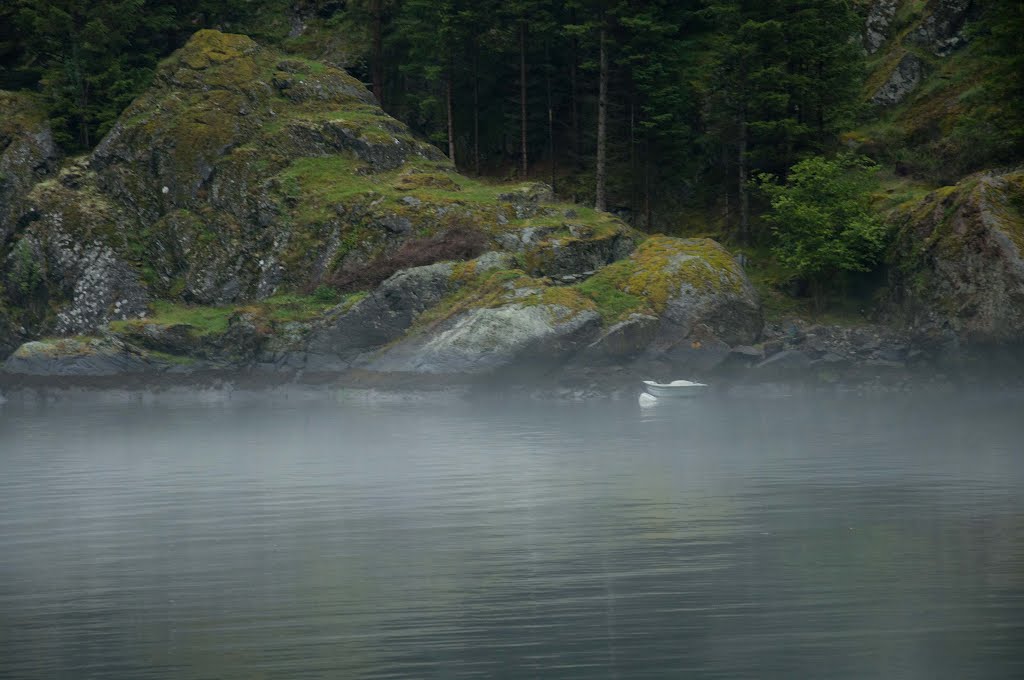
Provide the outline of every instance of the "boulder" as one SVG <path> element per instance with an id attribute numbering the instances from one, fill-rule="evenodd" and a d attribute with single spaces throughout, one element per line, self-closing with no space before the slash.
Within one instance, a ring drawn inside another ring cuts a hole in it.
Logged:
<path id="1" fill-rule="evenodd" d="M 580 290 L 595 297 L 600 311 L 604 303 L 617 309 L 626 306 L 626 311 L 650 314 L 660 319 L 658 331 L 652 344 L 658 351 L 665 351 L 678 344 L 719 340 L 728 345 L 749 344 L 756 341 L 763 325 L 761 309 L 756 292 L 740 266 L 723 246 L 709 239 L 685 239 L 657 236 L 646 239 L 630 257 L 607 266 L 579 286 Z"/>
<path id="2" fill-rule="evenodd" d="M 1024 342 L 1024 171 L 1002 174 L 977 174 L 952 187 L 946 187 L 900 209 L 893 220 L 898 232 L 892 258 L 890 288 L 892 295 L 890 310 L 897 318 L 913 328 L 918 336 L 942 337 L 951 333 L 962 344 L 1016 344 Z"/>
<path id="3" fill-rule="evenodd" d="M 167 368 L 168 364 L 153 359 L 141 351 L 125 343 L 109 339 L 80 337 L 28 342 L 19 347 L 3 364 L 3 372 L 14 375 L 49 376 L 74 376 L 89 377 L 118 375 L 150 372 Z"/>
<path id="4" fill-rule="evenodd" d="M 498 195 L 498 201 L 508 205 L 517 220 L 534 217 L 541 212 L 543 204 L 553 201 L 554 197 L 551 187 L 546 184 L 537 182 L 529 184 L 508 192 L 503 193 Z"/>
<path id="5" fill-rule="evenodd" d="M 660 323 L 660 318 L 651 315 L 634 313 L 624 320 L 614 324 L 603 331 L 597 339 L 587 347 L 586 356 L 598 358 L 615 358 L 628 357 L 636 354 L 639 350 L 648 346 L 653 343 L 657 336 Z"/>
<path id="6" fill-rule="evenodd" d="M 871 103 L 882 106 L 894 106 L 904 101 L 920 84 L 924 76 L 924 63 L 917 55 L 907 51 L 892 70 L 884 84 L 875 92 L 871 99 Z"/>
<path id="7" fill-rule="evenodd" d="M 473 309 L 449 319 L 431 332 L 412 336 L 385 351 L 366 366 L 372 371 L 442 374 L 485 375 L 510 366 L 553 365 L 578 349 L 581 341 L 600 326 L 600 316 L 592 310 L 576 310 L 562 305 L 514 303 L 495 308 Z"/>
<path id="8" fill-rule="evenodd" d="M 580 275 L 594 272 L 604 266 L 628 256 L 635 248 L 635 241 L 625 226 L 602 235 L 595 234 L 592 229 L 579 225 L 566 225 L 567 234 L 547 239 L 528 249 L 525 258 L 527 271 L 532 275 L 574 280 Z"/>
<path id="9" fill-rule="evenodd" d="M 450 263 L 440 263 L 400 271 L 390 277 L 375 290 L 349 308 L 339 307 L 327 316 L 311 337 L 308 348 L 311 354 L 350 359 L 363 352 L 381 346 L 401 337 L 423 311 L 437 304 L 456 287 L 457 282 L 453 277 L 454 265 Z"/>

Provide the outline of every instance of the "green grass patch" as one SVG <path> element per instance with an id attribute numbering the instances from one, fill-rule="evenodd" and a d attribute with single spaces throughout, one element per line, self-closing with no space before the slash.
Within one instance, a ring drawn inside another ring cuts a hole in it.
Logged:
<path id="1" fill-rule="evenodd" d="M 346 295 L 341 302 L 342 307 L 342 311 L 347 312 L 359 302 L 369 295 L 369 291 L 356 291 Z"/>
<path id="2" fill-rule="evenodd" d="M 134 326 L 149 324 L 154 324 L 166 326 L 185 325 L 192 327 L 193 334 L 197 336 L 219 335 L 227 330 L 230 317 L 237 310 L 233 307 L 209 306 L 197 306 L 181 304 L 158 300 L 151 304 L 152 313 L 144 319 L 111 322 L 110 329 L 116 332 L 124 331 Z"/>
<path id="3" fill-rule="evenodd" d="M 276 323 L 307 322 L 321 317 L 340 302 L 340 298 L 334 301 L 325 300 L 324 296 L 288 294 L 277 294 L 260 302 L 240 308 L 240 311 L 248 312 L 263 320 Z"/>

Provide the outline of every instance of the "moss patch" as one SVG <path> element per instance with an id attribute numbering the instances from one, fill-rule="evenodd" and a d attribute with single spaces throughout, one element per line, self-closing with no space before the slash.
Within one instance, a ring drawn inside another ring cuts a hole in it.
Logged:
<path id="1" fill-rule="evenodd" d="M 24 92 L 12 92 L 0 90 L 0 109 L 3 113 L 0 117 L 0 152 L 2 152 L 15 137 L 26 132 L 37 130 L 46 123 L 46 112 L 43 100 L 32 94 Z"/>

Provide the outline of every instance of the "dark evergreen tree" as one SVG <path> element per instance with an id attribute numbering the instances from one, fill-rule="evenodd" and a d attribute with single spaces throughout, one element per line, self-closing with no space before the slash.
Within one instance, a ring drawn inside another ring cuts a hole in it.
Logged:
<path id="1" fill-rule="evenodd" d="M 72 148 L 87 148 L 109 129 L 120 112 L 148 82 L 158 58 L 167 51 L 173 41 L 174 9 L 152 0 L 106 0 L 102 2 L 84 3 L 73 0 L 18 0 L 16 22 L 24 36 L 24 51 L 29 62 L 38 65 L 42 90 L 47 99 L 58 140 Z"/>

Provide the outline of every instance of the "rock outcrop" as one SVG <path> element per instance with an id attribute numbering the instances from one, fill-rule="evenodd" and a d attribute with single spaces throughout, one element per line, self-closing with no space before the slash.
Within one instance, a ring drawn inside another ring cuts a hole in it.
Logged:
<path id="1" fill-rule="evenodd" d="M 957 185 L 938 190 L 900 210 L 896 219 L 899 233 L 893 256 L 892 290 L 894 307 L 900 318 L 923 334 L 974 345 L 1024 343 L 1024 174 L 1020 171 L 1003 175 L 984 174 L 970 177 Z"/>
<path id="2" fill-rule="evenodd" d="M 907 37 L 907 42 L 926 48 L 938 56 L 945 56 L 965 42 L 962 31 L 965 22 L 972 7 L 973 0 L 933 0 L 929 5 L 929 12 L 926 17 Z"/>
<path id="3" fill-rule="evenodd" d="M 308 352 L 315 357 L 326 359 L 328 363 L 338 360 L 346 363 L 368 350 L 382 346 L 399 338 L 406 332 L 420 314 L 437 304 L 456 287 L 457 282 L 453 277 L 454 265 L 450 263 L 439 263 L 400 271 L 385 281 L 376 289 L 350 307 L 343 306 L 326 316 L 308 344 Z"/>
<path id="4" fill-rule="evenodd" d="M 875 54 L 891 36 L 891 29 L 899 4 L 899 0 L 875 0 L 870 9 L 865 24 L 864 43 L 867 54 Z"/>
<path id="5" fill-rule="evenodd" d="M 908 52 L 902 56 L 888 76 L 884 83 L 874 94 L 871 99 L 871 103 L 883 106 L 892 106 L 903 102 L 922 82 L 925 66 L 923 61 L 915 54 Z"/>
<path id="6" fill-rule="evenodd" d="M 579 342 L 600 325 L 600 317 L 594 310 L 576 309 L 557 304 L 535 304 L 513 303 L 501 307 L 472 309 L 446 321 L 427 333 L 416 335 L 387 350 L 367 366 L 372 370 L 383 372 L 404 372 L 438 374 L 473 375 L 487 374 L 514 365 L 527 368 L 541 364 L 549 367 L 558 365 L 561 361 L 579 347 Z"/>
<path id="7" fill-rule="evenodd" d="M 534 278 L 522 270 L 497 269 L 474 273 L 475 278 L 451 285 L 453 292 L 417 320 L 406 337 L 369 360 L 365 367 L 377 371 L 483 374 L 514 366 L 525 368 L 551 366 L 576 356 L 585 361 L 622 361 L 652 352 L 674 362 L 682 354 L 756 341 L 763 325 L 758 297 L 741 269 L 722 247 L 710 240 L 651 237 L 643 241 L 630 256 L 602 267 L 582 281 L 563 286 L 560 278 Z M 683 363 L 691 365 L 693 357 L 688 355 Z"/>
<path id="8" fill-rule="evenodd" d="M 14 233 L 19 218 L 26 209 L 25 198 L 36 183 L 52 174 L 56 169 L 60 154 L 55 142 L 42 105 L 29 94 L 0 91 L 0 111 L 4 112 L 0 118 L 0 250 L 4 247 Z"/>
<path id="9" fill-rule="evenodd" d="M 18 348 L 4 363 L 3 370 L 12 375 L 63 377 L 83 377 L 112 376 L 152 372 L 166 369 L 169 364 L 154 360 L 143 352 L 122 342 L 108 339 L 86 338 L 63 338 L 53 340 L 29 342 Z"/>
<path id="10" fill-rule="evenodd" d="M 732 345 L 748 344 L 755 341 L 761 332 L 763 320 L 758 296 L 741 268 L 724 248 L 710 239 L 682 239 L 667 237 L 651 237 L 644 241 L 631 256 L 608 266 L 580 285 L 580 289 L 606 305 L 624 308 L 618 315 L 638 313 L 659 318 L 659 324 L 652 346 L 660 350 L 667 350 L 679 345 L 713 340 Z"/>
<path id="11" fill-rule="evenodd" d="M 66 161 L 57 172 L 55 150 L 41 131 L 6 143 L 17 177 L 0 188 L 16 187 L 19 200 L 3 205 L 6 246 L 0 271 L 8 308 L 18 310 L 17 324 L 0 310 L 0 349 L 45 335 L 78 336 L 22 346 L 7 363 L 8 373 L 47 375 L 240 368 L 317 372 L 357 368 L 376 372 L 479 375 L 532 366 L 554 367 L 576 356 L 620 362 L 650 352 L 672 361 L 681 353 L 748 343 L 757 339 L 762 323 L 757 298 L 741 269 L 721 246 L 709 240 L 644 237 L 612 215 L 556 201 L 546 184 L 490 185 L 461 176 L 441 153 L 382 112 L 363 85 L 339 69 L 262 48 L 247 37 L 203 30 L 159 67 L 151 88 L 133 103 L 89 156 Z"/>

